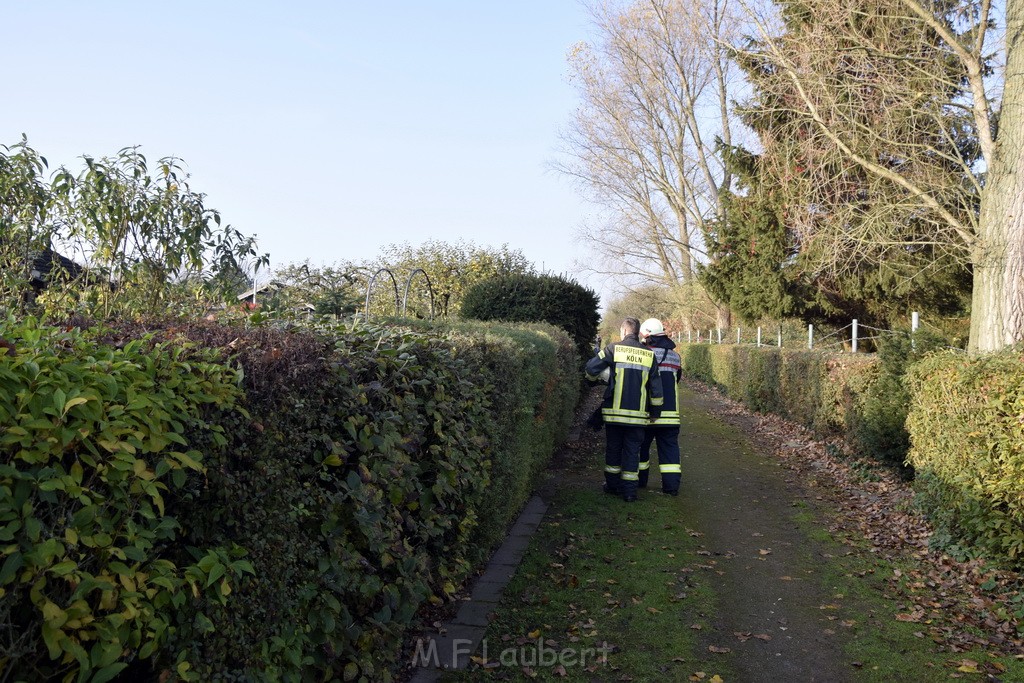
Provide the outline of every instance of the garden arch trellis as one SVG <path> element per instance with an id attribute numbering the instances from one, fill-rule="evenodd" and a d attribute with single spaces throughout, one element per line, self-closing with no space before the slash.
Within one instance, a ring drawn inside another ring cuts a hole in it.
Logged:
<path id="1" fill-rule="evenodd" d="M 395 309 L 397 313 L 404 317 L 407 311 L 408 297 L 412 281 L 417 274 L 421 273 L 426 281 L 430 298 L 430 320 L 435 316 L 435 297 L 431 281 L 425 270 L 421 268 L 417 268 L 410 272 L 405 284 L 404 293 L 400 304 L 397 279 L 392 271 L 387 268 L 380 268 L 371 277 L 367 284 L 364 307 L 364 313 L 365 319 L 369 320 L 370 316 L 369 310 L 370 298 L 376 278 L 382 273 L 387 273 L 392 282 L 395 301 Z"/>
<path id="2" fill-rule="evenodd" d="M 421 268 L 417 268 L 410 272 L 409 276 L 406 281 L 401 313 L 404 318 L 407 312 L 408 297 L 411 284 L 416 274 L 421 273 L 426 281 L 430 298 L 430 319 L 432 320 L 435 314 L 435 299 L 431 281 L 425 270 Z"/>

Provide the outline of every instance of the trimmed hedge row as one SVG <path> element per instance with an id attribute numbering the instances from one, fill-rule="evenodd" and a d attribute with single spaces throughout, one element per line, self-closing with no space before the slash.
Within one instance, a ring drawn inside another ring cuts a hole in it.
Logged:
<path id="1" fill-rule="evenodd" d="M 483 557 L 490 548 L 504 540 L 507 528 L 532 490 L 532 485 L 568 432 L 579 395 L 582 380 L 576 346 L 564 330 L 557 326 L 543 323 L 516 324 L 455 321 L 439 325 L 422 321 L 404 322 L 419 331 L 443 335 L 452 342 L 454 351 L 470 358 L 473 365 L 482 368 L 489 380 L 489 400 L 495 423 L 492 445 L 490 486 L 485 493 L 483 507 L 489 512 L 481 521 L 473 541 Z"/>
<path id="2" fill-rule="evenodd" d="M 0 549 L 0 637 L 17 641 L 23 651 L 0 665 L 4 677 L 37 679 L 78 672 L 78 680 L 138 679 L 163 675 L 192 680 L 388 680 L 398 658 L 402 635 L 420 605 L 450 596 L 525 499 L 533 475 L 565 434 L 577 393 L 576 356 L 565 333 L 547 326 L 496 326 L 415 332 L 396 328 L 337 328 L 308 333 L 209 325 L 160 326 L 156 334 L 132 341 L 139 331 L 61 332 L 6 321 L 0 331 L 11 347 L 0 358 L 3 406 L 5 470 L 0 471 L 0 527 L 6 539 Z M 107 507 L 89 513 L 81 511 L 100 502 Z M 32 434 L 10 433 L 13 424 Z"/>
<path id="3" fill-rule="evenodd" d="M 954 552 L 963 540 L 992 558 L 1007 558 L 1018 567 L 1024 565 L 1024 392 L 1024 352 L 1019 348 L 980 358 L 967 359 L 963 355 L 935 354 L 913 367 L 908 378 L 913 397 L 907 423 L 912 442 L 909 458 L 917 473 L 915 485 L 921 503 L 937 526 L 935 542 Z M 975 552 L 959 548 L 966 555 Z"/>
<path id="4" fill-rule="evenodd" d="M 821 434 L 852 436 L 859 431 L 864 422 L 864 408 L 870 387 L 877 378 L 878 371 L 875 359 L 871 356 L 847 354 L 843 355 L 752 346 L 683 344 L 680 349 L 686 374 L 696 379 L 718 386 L 729 396 L 754 410 L 779 414 Z"/>

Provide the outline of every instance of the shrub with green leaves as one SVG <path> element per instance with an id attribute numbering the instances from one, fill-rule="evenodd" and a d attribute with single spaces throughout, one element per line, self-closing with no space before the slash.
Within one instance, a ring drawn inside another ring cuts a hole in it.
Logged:
<path id="1" fill-rule="evenodd" d="M 1024 354 L 1019 347 L 983 357 L 968 359 L 961 354 L 937 353 L 912 366 L 906 378 L 912 398 L 906 424 L 912 445 L 908 459 L 917 472 L 914 485 L 919 501 L 938 527 L 934 538 L 964 546 L 973 545 L 976 552 L 1020 568 L 1024 565 L 1024 379 L 1021 370 Z"/>
<path id="2" fill-rule="evenodd" d="M 545 322 L 563 328 L 574 341 L 580 358 L 584 361 L 593 355 L 593 345 L 600 320 L 598 309 L 599 299 L 596 293 L 574 281 L 561 276 L 545 275 L 507 275 L 479 282 L 467 292 L 462 304 L 461 314 L 463 318 L 488 321 L 525 322 Z"/>
<path id="3" fill-rule="evenodd" d="M 0 454 L 0 679 L 107 681 L 123 670 L 133 658 L 147 658 L 163 647 L 176 627 L 176 610 L 198 598 L 221 604 L 241 574 L 252 569 L 236 546 L 199 546 L 185 561 L 169 561 L 169 549 L 181 542 L 180 523 L 166 511 L 167 501 L 185 481 L 185 472 L 203 472 L 202 456 L 185 435 L 202 428 L 213 443 L 226 443 L 224 432 L 204 420 L 211 410 L 234 412 L 241 397 L 236 370 L 215 362 L 213 355 L 177 344 L 155 344 L 145 337 L 118 347 L 98 344 L 90 335 L 9 320 L 0 321 Z M 189 662 L 178 658 L 168 663 L 180 672 L 188 671 Z"/>

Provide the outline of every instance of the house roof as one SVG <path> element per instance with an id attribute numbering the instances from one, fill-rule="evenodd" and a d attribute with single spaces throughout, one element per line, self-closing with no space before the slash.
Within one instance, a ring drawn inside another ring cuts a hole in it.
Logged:
<path id="1" fill-rule="evenodd" d="M 77 279 L 84 271 L 83 266 L 60 254 L 49 247 L 45 247 L 32 261 L 31 266 L 30 281 L 33 287 L 44 288 L 55 270 L 58 274 Z"/>
<path id="2" fill-rule="evenodd" d="M 252 287 L 242 293 L 237 295 L 237 300 L 242 301 L 252 298 L 254 294 L 260 294 L 272 291 L 276 291 L 281 289 L 285 286 L 280 282 L 271 280 L 273 281 L 268 281 L 258 286 L 255 290 L 255 293 Z"/>

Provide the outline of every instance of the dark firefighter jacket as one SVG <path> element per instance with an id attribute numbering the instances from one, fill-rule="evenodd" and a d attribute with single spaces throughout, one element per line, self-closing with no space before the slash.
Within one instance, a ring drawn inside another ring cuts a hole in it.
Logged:
<path id="1" fill-rule="evenodd" d="M 675 342 L 665 335 L 651 335 L 647 341 L 647 347 L 652 349 L 655 353 L 663 388 L 664 402 L 660 417 L 649 424 L 653 426 L 678 427 L 680 424 L 677 385 L 681 375 L 681 360 L 679 354 L 674 350 L 676 346 Z"/>
<path id="2" fill-rule="evenodd" d="M 605 392 L 602 411 L 605 423 L 611 424 L 645 426 L 649 421 L 648 407 L 661 407 L 663 403 L 663 383 L 658 373 L 654 351 L 641 345 L 636 335 L 628 335 L 621 342 L 609 344 L 586 364 L 586 379 L 597 381 L 604 368 L 610 368 L 609 384 Z"/>

